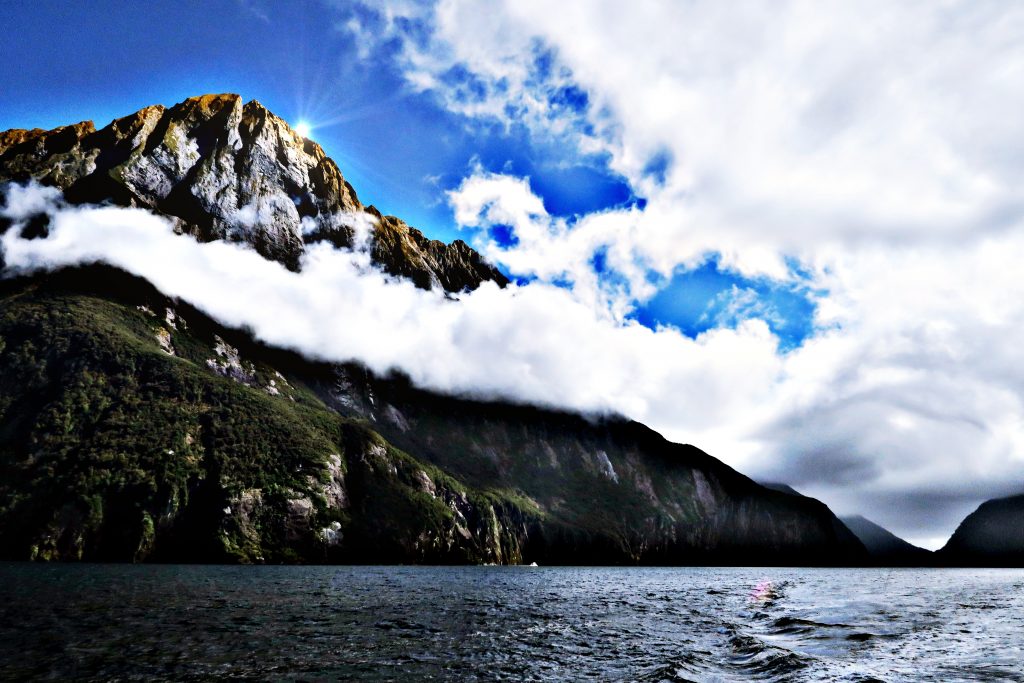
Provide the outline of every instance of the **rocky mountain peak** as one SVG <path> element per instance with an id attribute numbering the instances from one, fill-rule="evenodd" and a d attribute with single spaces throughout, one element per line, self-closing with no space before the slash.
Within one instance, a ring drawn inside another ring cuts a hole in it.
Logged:
<path id="1" fill-rule="evenodd" d="M 450 245 L 429 239 L 397 218 L 383 215 L 373 207 L 364 207 L 334 161 L 314 141 L 305 138 L 256 100 L 245 102 L 238 94 L 210 94 L 189 98 L 169 108 L 155 104 L 118 119 L 98 131 L 90 120 L 50 130 L 10 130 L 0 133 L 0 181 L 36 181 L 61 188 L 72 203 L 107 203 L 148 208 L 173 219 L 178 230 L 206 241 L 221 239 L 248 243 L 262 255 L 297 270 L 306 244 L 323 239 L 345 248 L 354 245 L 357 225 L 372 224 L 371 256 L 388 273 L 413 279 L 418 286 L 456 291 L 471 289 L 488 280 L 504 285 L 506 278 L 461 240 Z"/>

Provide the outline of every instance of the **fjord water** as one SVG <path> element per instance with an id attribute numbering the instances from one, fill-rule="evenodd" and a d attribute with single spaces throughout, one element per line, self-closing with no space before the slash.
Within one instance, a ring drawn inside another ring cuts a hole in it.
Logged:
<path id="1" fill-rule="evenodd" d="M 982 570 L 706 568 L 359 567 L 261 567 L 2 564 L 0 568 L 0 681 L 29 678 L 134 680 L 236 678 L 299 680 L 363 679 L 368 680 L 569 680 L 580 679 L 668 681 L 917 681 L 1024 681 L 1024 570 Z"/>

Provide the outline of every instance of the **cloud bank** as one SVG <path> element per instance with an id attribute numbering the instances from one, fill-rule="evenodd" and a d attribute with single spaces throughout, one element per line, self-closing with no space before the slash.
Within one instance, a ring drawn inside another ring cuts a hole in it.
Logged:
<path id="1" fill-rule="evenodd" d="M 673 329 L 652 330 L 637 323 L 620 323 L 598 314 L 566 289 L 540 284 L 502 289 L 490 282 L 454 301 L 439 292 L 419 290 L 408 281 L 389 277 L 371 266 L 368 251 L 338 250 L 323 242 L 307 246 L 301 273 L 293 273 L 242 245 L 224 242 L 203 243 L 175 234 L 169 221 L 140 209 L 59 206 L 51 188 L 13 186 L 4 213 L 16 223 L 0 240 L 9 273 L 28 272 L 90 262 L 106 262 L 147 279 L 163 292 L 187 300 L 228 325 L 250 327 L 260 339 L 319 358 L 338 361 L 359 360 L 380 373 L 399 368 L 420 385 L 443 391 L 486 397 L 506 397 L 532 403 L 593 412 L 616 412 L 641 417 L 651 415 L 676 392 L 706 396 L 719 392 L 721 379 L 735 386 L 750 385 L 744 396 L 772 379 L 776 341 L 760 321 L 748 321 L 736 329 L 721 329 L 692 340 Z M 691 405 L 685 424 L 693 430 L 721 421 L 732 401 L 725 395 Z M 28 239 L 21 235 L 22 220 L 44 205 L 51 219 L 47 238 Z"/>

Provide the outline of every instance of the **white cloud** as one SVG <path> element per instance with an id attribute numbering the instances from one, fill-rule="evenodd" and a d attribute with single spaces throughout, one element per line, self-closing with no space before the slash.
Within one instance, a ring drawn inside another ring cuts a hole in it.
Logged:
<path id="1" fill-rule="evenodd" d="M 569 282 L 578 298 L 617 317 L 653 292 L 648 275 L 696 265 L 716 252 L 722 265 L 746 274 L 792 279 L 791 259 L 810 272 L 819 332 L 800 349 L 765 359 L 767 383 L 740 384 L 728 404 L 738 412 L 694 431 L 656 387 L 643 413 L 631 413 L 674 436 L 696 442 L 751 474 L 784 478 L 848 511 L 860 511 L 912 537 L 937 538 L 982 497 L 1024 489 L 1021 411 L 1024 386 L 1015 356 L 1024 330 L 1024 292 L 1015 274 L 1024 250 L 1024 121 L 1016 112 L 1024 110 L 1024 7 L 997 1 L 929 3 L 811 1 L 722 3 L 494 0 L 485 6 L 465 0 L 440 0 L 385 10 L 420 28 L 413 41 L 401 30 L 387 34 L 401 45 L 396 61 L 418 88 L 434 92 L 443 106 L 463 116 L 525 125 L 582 153 L 602 152 L 647 202 L 645 209 L 606 211 L 568 224 L 558 217 L 512 210 L 527 204 L 525 180 L 476 170 L 450 196 L 459 224 L 489 227 L 505 207 L 519 243 L 508 248 L 480 237 L 481 249 L 516 273 Z M 587 94 L 585 110 L 552 107 L 552 94 L 572 84 Z M 472 103 L 443 78 L 454 69 L 478 86 Z M 612 261 L 611 284 L 592 273 L 591 258 L 606 251 Z M 735 300 L 762 317 L 774 314 L 750 301 Z"/>
<path id="2" fill-rule="evenodd" d="M 559 283 L 570 287 L 577 298 L 590 304 L 594 311 L 621 320 L 632 307 L 632 301 L 651 295 L 654 289 L 647 277 L 647 269 L 635 263 L 633 254 L 621 250 L 623 233 L 635 216 L 634 210 L 612 211 L 589 214 L 570 227 L 565 219 L 548 215 L 541 199 L 531 191 L 528 180 L 478 170 L 448 194 L 457 226 L 481 229 L 471 241 L 491 261 L 502 265 L 517 275 L 536 278 L 547 283 Z M 617 280 L 600 277 L 594 271 L 593 260 L 598 250 L 603 252 L 608 266 L 622 277 Z M 508 228 L 514 241 L 502 243 L 489 232 L 496 227 Z"/>
<path id="3" fill-rule="evenodd" d="M 647 211 L 632 220 L 628 246 L 638 260 L 664 273 L 709 251 L 722 252 L 726 263 L 743 271 L 785 277 L 784 255 L 812 258 L 818 245 L 969 239 L 980 230 L 1008 230 L 1024 205 L 1024 122 L 1010 113 L 1024 109 L 1024 9 L 1000 3 L 889 3 L 791 2 L 723 7 L 718 3 L 658 3 L 493 1 L 483 11 L 477 2 L 445 0 L 389 7 L 389 16 L 405 19 L 389 35 L 404 46 L 397 58 L 411 82 L 436 93 L 444 106 L 467 116 L 526 123 L 539 135 L 569 136 L 582 149 L 610 152 L 612 163 L 650 203 Z M 552 94 L 572 84 L 588 93 L 589 106 L 584 113 L 551 105 Z M 445 76 L 455 70 L 474 82 L 477 95 L 471 106 Z M 668 160 L 662 185 L 644 171 L 657 158 Z M 400 29 L 410 22 L 422 28 L 410 39 Z M 537 54 L 551 55 L 551 67 L 539 68 Z M 584 115 L 593 128 L 578 125 Z"/>
<path id="4" fill-rule="evenodd" d="M 671 329 L 654 331 L 637 324 L 620 324 L 597 314 L 566 290 L 541 284 L 501 289 L 489 282 L 455 302 L 436 292 L 424 291 L 369 268 L 366 252 L 339 251 L 322 242 L 308 247 L 301 273 L 294 273 L 240 245 L 226 242 L 202 243 L 174 234 L 170 222 L 141 210 L 110 207 L 79 207 L 53 210 L 47 239 L 22 239 L 16 225 L 0 241 L 8 268 L 16 272 L 103 260 L 147 279 L 165 293 L 186 299 L 227 324 L 250 327 L 260 339 L 323 359 L 361 361 L 380 373 L 398 367 L 424 387 L 479 396 L 498 396 L 587 411 L 613 411 L 642 416 L 656 410 L 678 392 L 692 397 L 722 394 L 718 400 L 685 402 L 684 428 L 699 434 L 703 425 L 722 422 L 738 401 L 745 401 L 778 370 L 774 338 L 761 321 L 748 321 L 734 330 L 717 330 L 694 340 Z M 731 388 L 748 387 L 745 391 L 723 393 L 719 384 L 725 380 Z"/>
<path id="5" fill-rule="evenodd" d="M 14 222 L 23 222 L 38 214 L 42 214 L 56 207 L 63 199 L 63 195 L 59 188 L 39 186 L 34 184 L 24 185 L 10 184 L 3 188 L 3 203 L 0 207 L 0 215 Z"/>

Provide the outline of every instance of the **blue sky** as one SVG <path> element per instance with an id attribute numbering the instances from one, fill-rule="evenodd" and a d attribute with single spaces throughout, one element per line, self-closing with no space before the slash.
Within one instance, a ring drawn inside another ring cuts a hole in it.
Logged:
<path id="1" fill-rule="evenodd" d="M 780 350 L 789 350 L 813 334 L 814 294 L 806 283 L 780 283 L 767 278 L 743 278 L 722 268 L 718 258 L 711 257 L 698 268 L 679 269 L 659 291 L 631 316 L 649 328 L 668 321 L 687 335 L 692 337 L 717 327 L 732 327 L 743 320 L 753 316 L 763 319 L 774 334 L 780 338 Z"/>
<path id="2" fill-rule="evenodd" d="M 624 177 L 609 169 L 604 154 L 584 155 L 557 140 L 539 138 L 513 118 L 503 122 L 473 121 L 444 109 L 433 95 L 409 88 L 385 49 L 360 55 L 354 37 L 340 25 L 354 9 L 336 13 L 320 2 L 264 3 L 213 0 L 205 3 L 41 2 L 27 4 L 15 14 L 4 47 L 6 62 L 17 66 L 0 73 L 0 130 L 15 127 L 53 127 L 91 117 L 98 126 L 152 103 L 172 104 L 192 95 L 209 92 L 236 92 L 261 102 L 293 124 L 305 119 L 314 127 L 313 136 L 337 162 L 364 202 L 401 217 L 432 237 L 447 241 L 470 236 L 456 228 L 444 194 L 475 168 L 527 178 L 551 215 L 568 218 L 605 209 L 643 204 Z M 773 312 L 768 322 L 786 349 L 798 344 L 812 331 L 813 304 L 796 288 L 779 288 L 735 275 L 711 261 L 696 269 L 660 279 L 661 292 L 648 303 L 641 303 L 631 316 L 647 325 L 670 324 L 693 336 L 719 324 L 732 325 L 745 314 L 728 321 L 719 314 L 733 291 L 756 291 L 763 302 L 756 310 Z M 553 92 L 550 101 L 569 111 L 580 112 L 588 107 L 586 92 L 570 85 Z M 453 69 L 446 77 L 455 85 L 473 84 L 470 73 Z M 648 166 L 652 177 L 665 172 L 665 155 L 655 155 Z M 535 57 L 542 75 L 551 70 L 549 53 Z M 83 37 L 75 40 L 53 40 L 58 33 Z"/>

